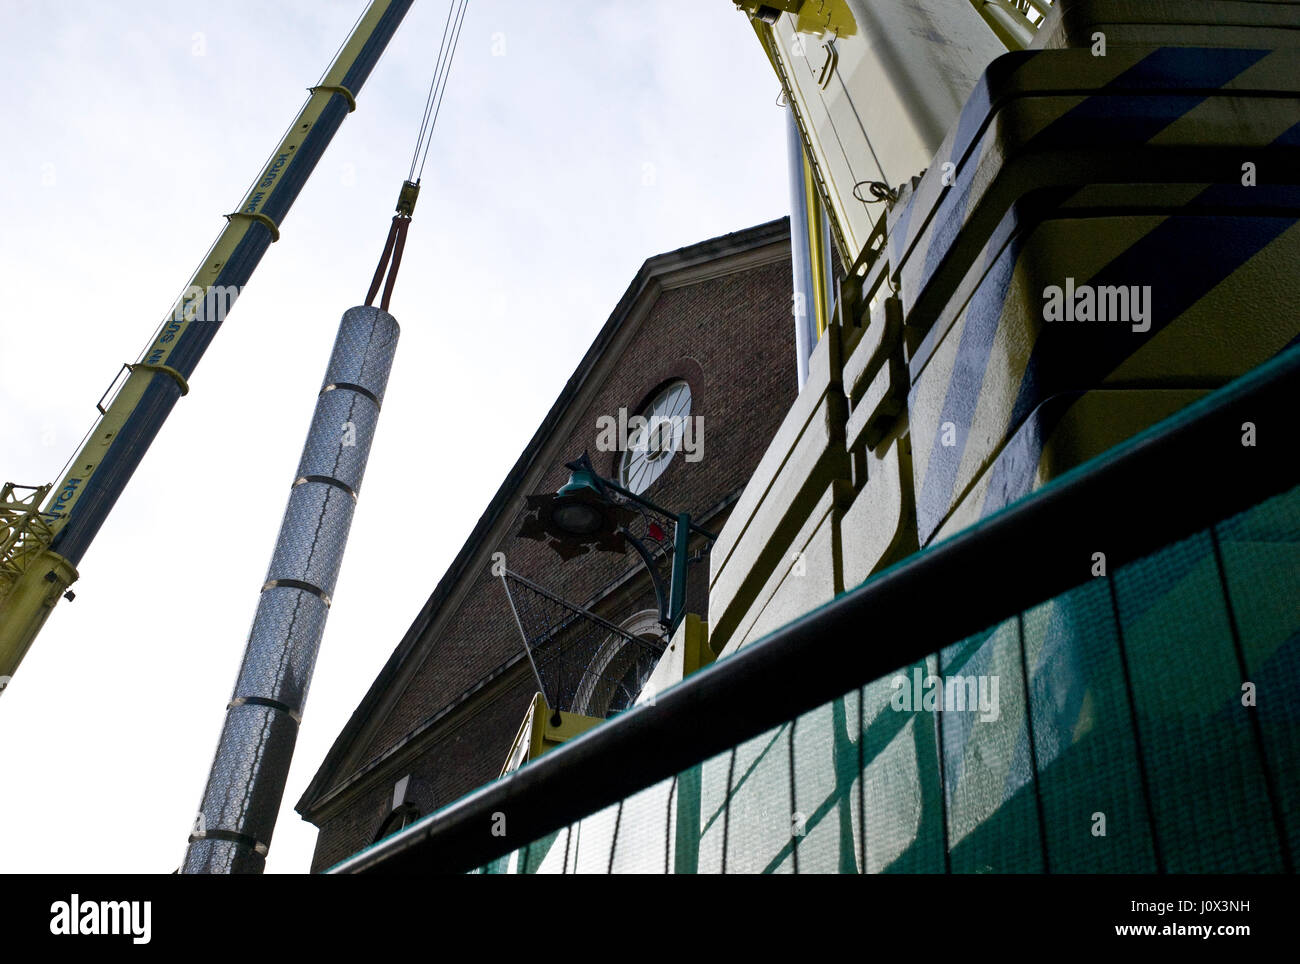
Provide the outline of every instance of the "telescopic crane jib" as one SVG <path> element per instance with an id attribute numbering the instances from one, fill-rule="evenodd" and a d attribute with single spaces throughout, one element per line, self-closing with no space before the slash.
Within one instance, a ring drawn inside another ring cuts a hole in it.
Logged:
<path id="1" fill-rule="evenodd" d="M 98 419 L 55 486 L 31 489 L 7 484 L 0 495 L 0 691 L 8 683 L 55 604 L 78 577 L 77 566 L 178 399 L 189 392 L 189 381 L 228 309 L 279 232 L 285 216 L 346 115 L 356 108 L 357 96 L 414 0 L 372 0 L 299 112 L 239 207 L 225 218 L 228 222 L 140 358 L 122 367 L 126 375 L 106 406 L 101 398 Z"/>

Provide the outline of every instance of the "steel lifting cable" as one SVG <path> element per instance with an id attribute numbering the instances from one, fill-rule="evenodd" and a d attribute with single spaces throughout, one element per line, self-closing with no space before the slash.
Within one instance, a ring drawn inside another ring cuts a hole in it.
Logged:
<path id="1" fill-rule="evenodd" d="M 415 180 L 422 146 L 427 150 L 426 141 L 426 134 L 431 134 L 432 125 L 430 121 L 435 115 L 435 107 L 439 100 L 439 92 L 445 85 L 445 74 L 450 65 L 450 58 L 448 54 L 448 39 L 451 38 L 453 47 L 458 39 L 460 24 L 463 20 L 464 10 L 467 0 L 450 0 L 434 73 L 430 85 L 424 109 L 418 138 L 413 153 L 408 179 Z"/>
<path id="2" fill-rule="evenodd" d="M 367 294 L 365 305 L 372 305 L 383 284 L 383 293 L 380 305 L 382 310 L 388 310 L 422 176 L 433 134 L 469 0 L 450 0 L 434 71 L 427 95 L 407 180 L 403 183 L 386 242 Z"/>
<path id="3" fill-rule="evenodd" d="M 432 140 L 432 133 L 438 118 L 450 71 L 458 45 L 459 39 L 469 0 L 459 0 L 459 5 L 457 9 L 455 23 L 452 29 L 452 35 L 445 60 L 442 66 L 441 82 L 438 86 L 436 104 L 432 99 L 426 106 L 426 116 L 432 104 L 433 111 L 428 123 L 424 151 L 416 177 L 416 183 L 419 184 Z"/>

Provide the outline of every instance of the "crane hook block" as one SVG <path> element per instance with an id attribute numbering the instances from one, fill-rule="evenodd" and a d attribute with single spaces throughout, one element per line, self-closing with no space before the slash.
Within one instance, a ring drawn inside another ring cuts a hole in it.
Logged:
<path id="1" fill-rule="evenodd" d="M 408 180 L 403 183 L 396 207 L 396 211 L 399 215 L 409 218 L 413 215 L 413 210 L 420 190 L 419 183 Z"/>

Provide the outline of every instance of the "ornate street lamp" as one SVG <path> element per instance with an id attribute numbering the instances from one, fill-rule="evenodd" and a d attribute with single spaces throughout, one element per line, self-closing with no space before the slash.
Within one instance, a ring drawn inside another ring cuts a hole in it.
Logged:
<path id="1" fill-rule="evenodd" d="M 599 475 L 592 465 L 587 452 L 566 466 L 571 472 L 568 482 L 553 494 L 527 496 L 526 505 L 529 513 L 519 533 L 521 537 L 547 542 L 565 561 L 594 550 L 622 553 L 629 544 L 640 556 L 652 580 L 659 609 L 659 621 L 670 637 L 684 617 L 688 536 L 692 531 L 713 542 L 716 536 L 691 522 L 689 513 L 674 513 Z M 650 550 L 628 527 L 637 514 L 621 501 L 616 501 L 611 492 L 651 513 L 675 523 L 675 535 L 670 582 L 667 593 Z"/>

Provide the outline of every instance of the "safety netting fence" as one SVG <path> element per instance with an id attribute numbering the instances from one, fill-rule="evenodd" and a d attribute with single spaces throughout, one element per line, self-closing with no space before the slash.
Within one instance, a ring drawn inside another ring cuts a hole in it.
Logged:
<path id="1" fill-rule="evenodd" d="M 1300 709 L 1291 697 L 1300 681 L 1300 490 L 1293 490 L 1134 563 L 1071 590 L 817 708 L 485 865 L 481 872 L 793 873 L 810 872 L 1283 872 L 1300 837 Z M 888 645 L 890 633 L 863 621 L 860 645 Z"/>

